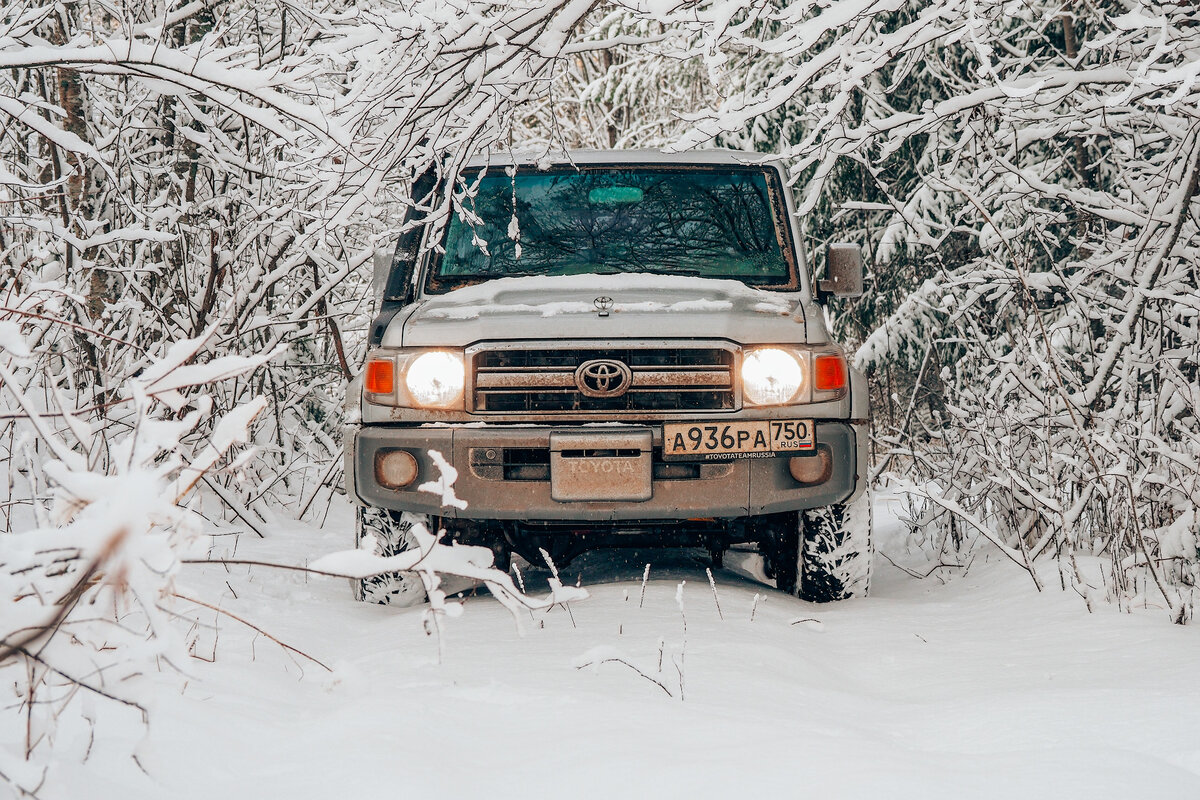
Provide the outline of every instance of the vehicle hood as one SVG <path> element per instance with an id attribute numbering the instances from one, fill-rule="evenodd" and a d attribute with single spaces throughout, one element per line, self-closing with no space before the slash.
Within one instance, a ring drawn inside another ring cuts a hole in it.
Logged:
<path id="1" fill-rule="evenodd" d="M 444 294 L 427 296 L 414 305 L 411 312 L 395 320 L 383 337 L 383 346 L 465 346 L 482 341 L 526 339 L 711 338 L 747 343 L 807 342 L 804 307 L 801 293 L 758 290 L 733 280 L 636 274 L 509 278 L 498 279 Z"/>

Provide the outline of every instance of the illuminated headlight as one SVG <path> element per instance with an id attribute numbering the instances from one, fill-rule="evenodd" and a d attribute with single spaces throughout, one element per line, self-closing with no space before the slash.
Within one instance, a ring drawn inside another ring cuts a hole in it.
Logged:
<path id="1" fill-rule="evenodd" d="M 755 405 L 779 405 L 791 401 L 805 385 L 804 367 L 797 357 L 783 350 L 775 348 L 763 348 L 746 352 L 742 366 L 743 391 L 745 399 Z"/>
<path id="2" fill-rule="evenodd" d="M 411 398 L 418 407 L 445 408 L 461 406 L 465 380 L 463 355 L 444 351 L 430 351 L 422 354 L 413 360 L 405 372 L 405 385 Z"/>

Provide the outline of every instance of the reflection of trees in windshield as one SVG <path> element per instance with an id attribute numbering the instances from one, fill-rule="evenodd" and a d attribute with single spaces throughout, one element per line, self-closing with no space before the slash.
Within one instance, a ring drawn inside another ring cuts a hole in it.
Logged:
<path id="1" fill-rule="evenodd" d="M 520 230 L 519 244 L 507 235 L 514 210 L 514 180 L 503 174 L 486 176 L 479 183 L 477 197 L 464 203 L 482 221 L 470 222 L 455 214 L 448 227 L 444 254 L 436 268 L 435 284 L 456 283 L 513 275 L 561 275 L 598 272 L 652 272 L 734 278 L 756 285 L 787 285 L 791 277 L 777 235 L 775 218 L 764 172 L 726 168 L 694 169 L 684 171 L 604 168 L 565 172 L 518 173 L 515 179 L 515 211 Z"/>

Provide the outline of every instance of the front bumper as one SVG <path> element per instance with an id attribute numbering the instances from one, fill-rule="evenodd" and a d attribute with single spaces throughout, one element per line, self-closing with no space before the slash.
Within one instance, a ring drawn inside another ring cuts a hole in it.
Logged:
<path id="1" fill-rule="evenodd" d="M 687 467 L 661 462 L 662 426 L 458 426 L 407 427 L 371 425 L 346 430 L 346 470 L 348 494 L 360 504 L 400 511 L 422 512 L 451 518 L 605 522 L 623 520 L 728 518 L 807 509 L 849 500 L 861 492 L 866 480 L 866 424 L 817 420 L 816 443 L 829 451 L 833 467 L 828 479 L 816 485 L 802 485 L 790 475 L 787 456 L 694 464 Z M 551 434 L 565 431 L 650 432 L 653 443 L 651 489 L 649 499 L 627 500 L 554 500 L 550 472 Z M 418 478 L 404 489 L 388 489 L 374 479 L 375 454 L 382 449 L 403 449 L 412 453 L 418 461 Z M 443 504 L 442 492 L 419 491 L 421 484 L 438 480 L 441 474 L 429 451 L 438 451 L 458 473 L 452 488 L 456 497 L 468 504 L 465 510 Z M 494 463 L 508 458 L 512 453 L 527 465 L 497 468 Z"/>

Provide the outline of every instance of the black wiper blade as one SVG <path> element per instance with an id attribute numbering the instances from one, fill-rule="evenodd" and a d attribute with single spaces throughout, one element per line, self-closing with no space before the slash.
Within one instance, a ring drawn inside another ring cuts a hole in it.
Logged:
<path id="1" fill-rule="evenodd" d="M 680 276 L 701 277 L 705 274 L 702 270 L 693 268 L 673 268 L 669 269 L 642 269 L 638 271 L 648 274 L 674 276 Z"/>

